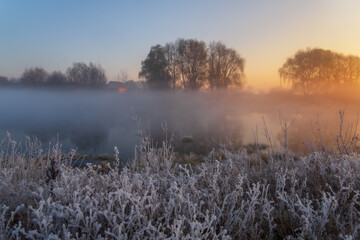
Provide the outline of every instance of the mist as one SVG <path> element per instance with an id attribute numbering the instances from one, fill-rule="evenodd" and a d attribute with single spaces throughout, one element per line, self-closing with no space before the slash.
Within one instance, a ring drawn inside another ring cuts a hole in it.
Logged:
<path id="1" fill-rule="evenodd" d="M 121 93 L 115 91 L 95 90 L 59 90 L 2 88 L 0 92 L 0 136 L 5 137 L 7 130 L 17 142 L 24 142 L 26 136 L 35 137 L 41 141 L 45 149 L 51 147 L 59 140 L 65 152 L 75 148 L 79 153 L 104 154 L 113 154 L 113 147 L 117 146 L 123 159 L 132 158 L 135 145 L 139 143 L 139 134 L 150 136 L 153 140 L 154 146 L 166 138 L 172 139 L 176 152 L 205 154 L 224 143 L 231 142 L 233 147 L 240 147 L 246 144 L 255 142 L 268 143 L 268 139 L 264 136 L 265 127 L 269 132 L 274 145 L 281 151 L 282 141 L 281 121 L 286 118 L 289 122 L 295 120 L 289 131 L 289 145 L 292 152 L 304 153 L 314 150 L 319 146 L 321 136 L 324 142 L 330 146 L 334 141 L 339 128 L 339 110 L 345 110 L 344 128 L 356 127 L 356 117 L 360 100 L 357 95 L 347 92 L 332 94 L 297 95 L 289 90 L 273 90 L 266 93 L 256 93 L 234 90 L 203 92 L 129 91 Z M 182 141 L 189 137 L 192 141 Z"/>

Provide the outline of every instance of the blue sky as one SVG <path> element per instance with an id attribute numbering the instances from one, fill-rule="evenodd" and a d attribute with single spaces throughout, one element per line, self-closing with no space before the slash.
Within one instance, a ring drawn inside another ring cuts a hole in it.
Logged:
<path id="1" fill-rule="evenodd" d="M 286 0 L 262 1 L 232 1 L 192 0 L 174 1 L 170 0 L 154 1 L 79 1 L 32 0 L 34 1 L 0 0 L 0 76 L 19 77 L 25 68 L 36 66 L 44 67 L 47 71 L 60 70 L 65 71 L 67 67 L 78 61 L 99 63 L 103 66 L 110 80 L 122 71 L 127 71 L 131 79 L 137 79 L 137 74 L 140 69 L 141 62 L 146 56 L 151 46 L 173 41 L 180 37 L 185 38 L 195 38 L 206 42 L 215 41 L 222 41 L 228 46 L 236 49 L 246 60 L 245 70 L 248 86 L 261 89 L 279 85 L 277 70 L 286 59 L 294 54 L 296 50 L 308 47 L 320 47 L 350 54 L 360 55 L 360 1 L 350 0 L 337 1 L 333 0 L 308 0 L 290 1 Z"/>

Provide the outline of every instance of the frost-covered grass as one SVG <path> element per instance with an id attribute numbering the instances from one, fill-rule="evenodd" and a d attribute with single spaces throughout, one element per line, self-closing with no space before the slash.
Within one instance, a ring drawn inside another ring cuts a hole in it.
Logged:
<path id="1" fill-rule="evenodd" d="M 39 144 L 30 140 L 21 150 L 10 138 L 1 144 L 0 165 L 0 239 L 177 239 L 360 239 L 360 158 L 352 155 L 330 155 L 325 152 L 317 152 L 301 158 L 283 154 L 247 153 L 246 149 L 230 150 L 224 147 L 212 152 L 197 163 L 191 160 L 191 156 L 182 156 L 174 153 L 171 146 L 165 142 L 160 148 L 154 149 L 145 139 L 137 150 L 134 160 L 119 170 L 120 161 L 114 165 L 108 165 L 105 172 L 104 166 L 90 166 L 82 169 L 71 167 L 70 163 L 74 153 L 62 154 L 56 146 L 50 153 L 43 153 Z M 115 154 L 117 159 L 118 152 L 115 147 Z"/>

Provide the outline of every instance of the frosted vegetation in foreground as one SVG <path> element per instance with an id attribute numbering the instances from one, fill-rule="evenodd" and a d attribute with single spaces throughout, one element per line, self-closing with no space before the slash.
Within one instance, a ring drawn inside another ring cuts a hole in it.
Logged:
<path id="1" fill-rule="evenodd" d="M 74 153 L 62 154 L 56 145 L 50 153 L 43 153 L 36 141 L 28 141 L 22 150 L 9 136 L 1 145 L 0 168 L 0 239 L 180 239 L 360 239 L 360 166 L 359 159 L 355 154 L 338 155 L 325 152 L 315 152 L 305 157 L 297 158 L 290 154 L 266 153 L 258 151 L 248 152 L 244 149 L 231 150 L 231 145 L 212 152 L 206 157 L 196 160 L 194 156 L 179 156 L 172 151 L 171 144 L 164 142 L 161 148 L 152 148 L 147 138 L 143 138 L 142 144 L 138 147 L 134 161 L 119 170 L 120 161 L 115 147 L 117 162 L 80 169 L 69 165 Z"/>

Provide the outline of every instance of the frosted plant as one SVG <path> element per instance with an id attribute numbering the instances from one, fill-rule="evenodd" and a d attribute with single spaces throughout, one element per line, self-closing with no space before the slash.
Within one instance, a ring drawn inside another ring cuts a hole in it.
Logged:
<path id="1" fill-rule="evenodd" d="M 245 149 L 230 149 L 225 145 L 206 156 L 201 156 L 203 162 L 195 164 L 185 162 L 188 156 L 175 154 L 169 141 L 164 141 L 159 148 L 155 148 L 148 138 L 144 138 L 136 150 L 136 155 L 134 160 L 121 168 L 108 164 L 110 171 L 102 173 L 97 165 L 90 165 L 82 169 L 73 167 L 68 163 L 75 155 L 74 150 L 68 154 L 62 153 L 59 145 L 46 155 L 39 149 L 40 145 L 28 139 L 26 151 L 22 153 L 9 138 L 1 144 L 0 167 L 0 239 L 358 239 L 360 235 L 360 162 L 358 157 L 350 155 L 332 155 L 322 152 L 310 154 L 296 161 L 292 159 L 286 162 L 275 153 L 270 152 L 265 156 L 269 160 L 258 164 L 253 160 L 262 157 L 256 152 L 249 155 Z M 53 162 L 57 175 L 47 182 L 47 171 Z M 114 148 L 115 157 L 119 152 Z M 291 158 L 291 153 L 285 156 Z M 185 159 L 182 163 L 179 158 Z"/>

